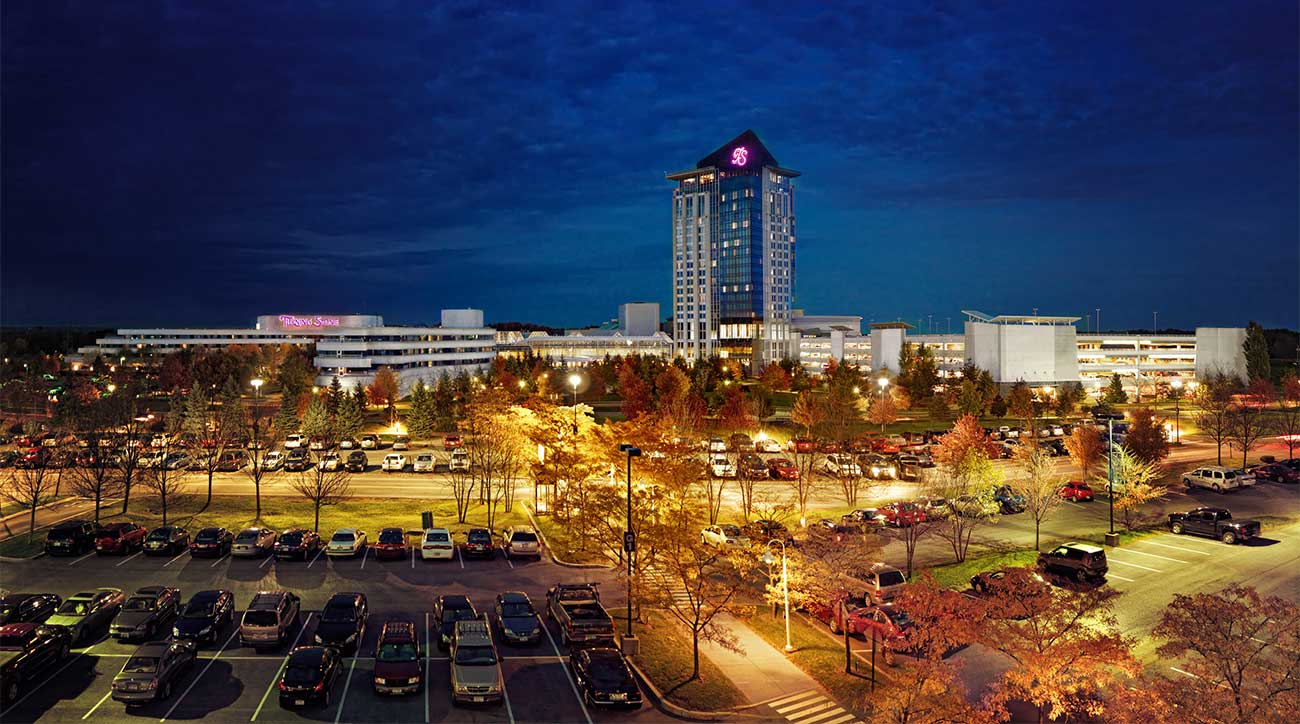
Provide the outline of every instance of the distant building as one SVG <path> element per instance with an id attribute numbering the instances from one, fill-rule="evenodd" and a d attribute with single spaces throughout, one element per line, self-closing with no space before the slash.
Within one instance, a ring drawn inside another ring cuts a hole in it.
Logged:
<path id="1" fill-rule="evenodd" d="M 660 331 L 660 304 L 652 302 L 634 302 L 620 305 L 619 310 L 618 322 L 620 331 L 630 336 L 651 336 Z"/>
<path id="2" fill-rule="evenodd" d="M 798 354 L 790 322 L 795 262 L 794 191 L 792 181 L 799 173 L 782 167 L 753 132 L 748 130 L 699 161 L 695 168 L 666 175 L 677 184 L 672 194 L 673 298 L 673 335 L 677 354 L 694 360 L 716 354 L 737 361 L 755 371 L 765 364 Z"/>
<path id="3" fill-rule="evenodd" d="M 617 326 L 567 330 L 562 334 L 553 334 L 543 331 L 519 332 L 498 332 L 496 336 L 498 354 L 505 356 L 519 356 L 529 352 L 569 366 L 581 365 L 606 358 L 633 354 L 645 356 L 670 357 L 673 353 L 673 339 L 659 329 L 659 305 L 655 303 L 629 303 L 620 305 Z"/>

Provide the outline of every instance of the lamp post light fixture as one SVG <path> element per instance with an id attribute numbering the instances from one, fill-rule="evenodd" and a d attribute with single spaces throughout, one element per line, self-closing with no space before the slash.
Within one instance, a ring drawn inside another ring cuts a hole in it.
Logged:
<path id="1" fill-rule="evenodd" d="M 633 574 L 633 556 L 636 550 L 635 534 L 632 530 L 632 458 L 641 456 L 642 452 L 639 448 L 627 443 L 620 443 L 619 450 L 627 455 L 626 485 L 626 528 L 624 534 L 624 551 L 627 562 L 627 611 L 626 638 L 632 638 L 633 592 L 632 588 Z"/>
<path id="2" fill-rule="evenodd" d="M 574 422 L 574 429 L 576 434 L 578 423 L 578 410 L 576 404 L 576 397 L 579 386 L 582 380 L 580 375 L 574 373 L 569 376 L 568 380 L 570 384 L 572 393 L 572 402 Z"/>
<path id="3" fill-rule="evenodd" d="M 1181 378 L 1176 377 L 1171 383 L 1174 394 L 1176 413 L 1174 440 L 1175 444 L 1181 444 L 1180 423 L 1180 402 L 1182 394 L 1183 382 Z"/>
<path id="4" fill-rule="evenodd" d="M 888 377 L 881 376 L 877 381 L 880 391 L 880 401 L 883 406 L 883 398 L 886 390 L 890 383 Z M 885 424 L 882 420 L 881 427 L 881 432 L 885 433 Z"/>
<path id="5" fill-rule="evenodd" d="M 114 384 L 109 383 L 111 384 L 107 385 L 107 390 L 110 395 L 114 393 L 118 387 Z"/>
<path id="6" fill-rule="evenodd" d="M 762 562 L 770 566 L 775 563 L 775 558 L 770 551 L 773 543 L 780 545 L 781 551 L 782 581 L 782 588 L 784 603 L 785 631 L 786 641 L 784 651 L 788 653 L 795 651 L 791 643 L 789 621 L 790 611 L 788 585 L 788 568 L 785 542 L 778 539 L 771 539 L 765 545 L 766 552 L 762 558 Z"/>

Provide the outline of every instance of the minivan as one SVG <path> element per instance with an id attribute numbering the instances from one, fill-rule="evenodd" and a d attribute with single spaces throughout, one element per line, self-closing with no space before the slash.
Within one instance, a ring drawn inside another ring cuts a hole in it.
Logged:
<path id="1" fill-rule="evenodd" d="M 503 531 L 503 536 L 502 548 L 504 556 L 508 559 L 521 556 L 530 557 L 541 560 L 541 548 L 536 531 L 529 526 L 513 526 Z"/>
<path id="2" fill-rule="evenodd" d="M 241 645 L 250 646 L 256 649 L 271 648 L 278 646 L 286 640 L 289 630 L 298 618 L 300 610 L 300 600 L 297 595 L 286 591 L 262 591 L 255 595 L 243 617 L 239 634 Z"/>

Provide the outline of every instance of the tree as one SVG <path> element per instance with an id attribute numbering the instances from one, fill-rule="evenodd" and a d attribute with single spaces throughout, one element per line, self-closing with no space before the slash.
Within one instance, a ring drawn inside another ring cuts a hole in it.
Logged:
<path id="1" fill-rule="evenodd" d="M 1111 464 L 1113 475 L 1113 484 L 1109 481 L 1105 474 L 1099 476 L 1099 483 L 1104 486 L 1114 485 L 1110 493 L 1114 498 L 1113 507 L 1122 514 L 1124 526 L 1131 531 L 1140 522 L 1138 514 L 1141 508 L 1148 503 L 1162 499 L 1167 495 L 1167 489 L 1162 485 L 1155 484 L 1164 476 L 1158 464 L 1146 462 L 1135 456 L 1124 446 L 1116 445 L 1111 450 Z"/>
<path id="2" fill-rule="evenodd" d="M 1056 391 L 1055 412 L 1060 417 L 1067 417 L 1073 414 L 1078 404 L 1084 399 L 1084 391 L 1081 382 L 1069 382 L 1061 385 Z"/>
<path id="3" fill-rule="evenodd" d="M 1267 409 L 1276 397 L 1276 390 L 1270 381 L 1264 378 L 1255 378 L 1250 384 L 1240 400 L 1231 406 L 1228 418 L 1229 431 L 1228 440 L 1231 446 L 1241 451 L 1242 457 L 1242 468 L 1246 467 L 1250 450 L 1268 433 L 1271 421 L 1267 416 Z"/>
<path id="4" fill-rule="evenodd" d="M 1128 397 L 1122 386 L 1122 382 L 1118 374 L 1113 374 L 1106 392 L 1103 397 L 1103 401 L 1109 404 L 1122 404 L 1128 402 Z"/>
<path id="5" fill-rule="evenodd" d="M 248 454 L 248 464 L 240 469 L 254 485 L 255 502 L 255 519 L 260 520 L 261 508 L 261 485 L 268 477 L 281 473 L 282 467 L 273 472 L 266 469 L 265 461 L 267 456 L 275 447 L 271 435 L 271 428 L 263 418 L 263 410 L 260 404 L 261 400 L 257 397 L 252 404 L 251 412 L 245 412 L 242 408 L 242 402 L 235 403 L 241 407 L 240 418 L 249 421 L 247 430 L 249 439 Z M 347 404 L 348 397 L 345 392 L 340 405 Z"/>
<path id="6" fill-rule="evenodd" d="M 210 398 L 199 388 L 193 389 L 182 405 L 183 415 L 179 425 L 195 442 L 191 449 L 191 454 L 207 478 L 207 495 L 203 510 L 211 504 L 215 474 L 226 452 L 238 448 L 245 430 L 243 413 L 238 389 L 231 378 L 222 389 L 220 406 L 214 408 Z"/>
<path id="7" fill-rule="evenodd" d="M 1004 418 L 1008 413 L 1008 408 L 1005 399 L 999 394 L 995 394 L 989 404 L 989 415 L 996 418 Z"/>
<path id="8" fill-rule="evenodd" d="M 769 389 L 779 391 L 787 391 L 791 388 L 792 378 L 790 374 L 779 364 L 769 364 L 764 367 L 760 377 L 760 382 Z"/>
<path id="9" fill-rule="evenodd" d="M 887 425 L 896 422 L 899 416 L 897 406 L 894 401 L 892 394 L 885 392 L 872 398 L 867 414 L 867 420 L 873 424 L 880 424 L 882 434 Z"/>
<path id="10" fill-rule="evenodd" d="M 99 523 L 102 504 L 105 499 L 119 493 L 122 486 L 114 458 L 116 448 L 113 429 L 117 426 L 118 404 L 111 398 L 103 398 L 93 402 L 81 411 L 76 426 L 78 439 L 84 446 L 85 463 L 68 470 L 71 474 L 71 489 L 73 494 L 94 500 L 94 522 Z"/>
<path id="11" fill-rule="evenodd" d="M 1035 444 L 1017 445 L 1015 456 L 1015 464 L 1024 474 L 1024 478 L 1018 482 L 1019 489 L 1025 500 L 1026 511 L 1034 521 L 1035 531 L 1035 550 L 1039 550 L 1041 523 L 1064 502 L 1059 493 L 1063 481 L 1056 472 L 1056 467 L 1052 458 L 1044 448 Z"/>
<path id="12" fill-rule="evenodd" d="M 1231 416 L 1233 411 L 1232 382 L 1227 377 L 1219 376 L 1205 381 L 1199 387 L 1193 402 L 1196 409 L 1194 420 L 1201 433 L 1213 440 L 1216 444 L 1217 463 L 1222 465 L 1222 446 L 1230 439 L 1233 428 Z"/>
<path id="13" fill-rule="evenodd" d="M 341 503 L 351 497 L 351 483 L 352 473 L 341 467 L 335 470 L 326 470 L 318 465 L 313 465 L 290 478 L 290 487 L 313 505 L 314 521 L 313 531 L 319 532 L 319 519 L 321 508 Z"/>
<path id="14" fill-rule="evenodd" d="M 847 441 L 862 418 L 863 402 L 861 392 L 866 382 L 856 366 L 846 364 L 836 366 L 827 376 L 828 380 L 826 393 L 822 400 L 825 415 L 824 423 L 833 439 L 842 442 Z"/>
<path id="15" fill-rule="evenodd" d="M 690 379 L 677 365 L 667 365 L 655 379 L 655 387 L 658 398 L 655 412 L 677 432 L 686 432 L 697 430 L 702 424 L 706 411 L 705 402 L 692 390 Z"/>
<path id="16" fill-rule="evenodd" d="M 1139 408 L 1131 412 L 1132 421 L 1123 444 L 1137 459 L 1150 463 L 1158 463 L 1168 457 L 1170 451 L 1165 429 L 1150 408 Z"/>
<path id="17" fill-rule="evenodd" d="M 136 383 L 132 383 L 126 390 L 120 389 L 112 396 L 116 409 L 113 415 L 118 424 L 117 429 L 123 442 L 115 457 L 117 467 L 121 474 L 122 513 L 126 514 L 129 510 L 132 487 L 140 470 L 140 460 L 146 445 L 144 437 L 152 420 L 152 416 L 139 409 L 138 397 L 142 392 Z"/>
<path id="18" fill-rule="evenodd" d="M 1007 401 L 1007 407 L 1010 415 L 1025 421 L 1026 426 L 1029 426 L 1030 422 L 1036 415 L 1032 391 L 1023 380 L 1019 380 L 1013 385 L 1008 394 Z"/>
<path id="19" fill-rule="evenodd" d="M 813 392 L 805 390 L 797 395 L 791 411 L 791 421 L 803 428 L 803 438 L 810 438 L 814 430 L 818 429 L 825 418 L 825 410 Z"/>
<path id="20" fill-rule="evenodd" d="M 366 391 L 370 404 L 376 406 L 384 406 L 386 414 L 386 418 L 390 424 L 396 419 L 396 404 L 399 394 L 399 384 L 397 376 L 389 366 L 382 366 L 377 370 L 371 383 L 367 386 Z"/>
<path id="21" fill-rule="evenodd" d="M 526 444 L 522 425 L 512 411 L 508 394 L 496 389 L 483 389 L 473 395 L 461 428 L 466 435 L 465 447 L 468 453 L 471 470 L 478 481 L 481 498 L 486 505 L 487 527 L 493 529 L 496 507 L 504 497 L 511 497 L 510 489 L 524 465 L 523 452 Z"/>
<path id="22" fill-rule="evenodd" d="M 336 417 L 338 413 L 339 407 L 342 401 L 347 394 L 344 390 L 338 376 L 333 376 L 325 396 L 326 406 L 331 417 Z"/>
<path id="23" fill-rule="evenodd" d="M 340 395 L 337 414 L 335 420 L 337 432 L 340 437 L 351 437 L 357 435 L 364 425 L 364 402 L 359 394 L 350 394 L 345 391 Z"/>
<path id="24" fill-rule="evenodd" d="M 752 407 L 747 399 L 743 389 L 738 385 L 730 385 L 724 396 L 724 402 L 718 413 L 719 424 L 724 430 L 739 431 L 746 431 L 754 429 L 757 425 L 757 421 L 754 415 Z"/>
<path id="25" fill-rule="evenodd" d="M 423 380 L 417 380 L 412 389 L 409 400 L 410 406 L 406 419 L 407 429 L 412 438 L 426 440 L 430 438 L 436 430 L 436 413 L 432 391 L 428 389 Z"/>
<path id="26" fill-rule="evenodd" d="M 1026 616 L 987 615 L 980 629 L 982 643 L 1010 658 L 1015 664 L 1002 675 L 992 697 L 993 702 L 1000 704 L 1015 700 L 1025 701 L 1036 707 L 1040 724 L 1052 719 L 1098 716 L 1104 711 L 1103 692 L 1126 676 L 1136 675 L 1141 668 L 1130 652 L 1130 643 L 1119 632 L 1118 624 L 1111 610 L 1117 591 L 1106 586 L 1066 592 L 1043 588 L 1041 582 L 1026 577 L 1021 588 L 1004 592 L 1000 600 L 987 602 L 992 615 L 1005 609 L 1007 599 L 1050 596 L 1048 605 L 1025 604 Z"/>
<path id="27" fill-rule="evenodd" d="M 171 470 L 168 466 L 160 464 L 145 470 L 140 482 L 145 489 L 151 491 L 157 498 L 160 506 L 163 526 L 167 525 L 169 505 L 175 502 L 175 499 L 187 490 L 189 473 L 187 467 L 183 466 Z"/>
<path id="28" fill-rule="evenodd" d="M 1093 428 L 1076 425 L 1064 442 L 1067 451 L 1073 463 L 1080 467 L 1083 481 L 1091 479 L 1094 468 L 1100 463 L 1104 450 L 1101 434 Z"/>
<path id="29" fill-rule="evenodd" d="M 617 375 L 619 394 L 622 399 L 622 412 L 625 420 L 634 420 L 651 410 L 653 401 L 650 387 L 641 376 L 637 368 L 635 360 L 631 355 L 623 358 L 618 368 Z"/>
<path id="30" fill-rule="evenodd" d="M 1276 428 L 1279 435 L 1288 447 L 1288 458 L 1294 458 L 1296 446 L 1300 444 L 1300 379 L 1294 374 L 1289 374 L 1283 378 L 1279 400 L 1279 408 L 1276 418 Z"/>
<path id="31" fill-rule="evenodd" d="M 1190 595 L 1176 594 L 1152 634 L 1165 641 L 1157 651 L 1166 660 L 1177 660 L 1190 676 L 1160 682 L 1158 688 L 1179 721 L 1209 724 L 1278 723 L 1300 721 L 1300 608 L 1293 602 L 1277 596 L 1264 596 L 1251 587 L 1233 585 L 1220 591 Z"/>
<path id="32" fill-rule="evenodd" d="M 322 399 L 320 394 L 312 394 L 302 421 L 301 432 L 311 440 L 325 441 L 327 445 L 335 439 L 335 424 L 329 413 L 327 403 Z"/>
<path id="33" fill-rule="evenodd" d="M 957 397 L 956 406 L 958 413 L 964 415 L 968 414 L 978 416 L 982 415 L 985 409 L 985 400 L 975 380 L 967 378 L 962 380 Z"/>
<path id="34" fill-rule="evenodd" d="M 300 424 L 298 413 L 298 395 L 286 391 L 282 393 L 280 406 L 274 418 L 273 426 L 281 437 L 298 432 Z"/>
<path id="35" fill-rule="evenodd" d="M 1258 323 L 1251 321 L 1247 327 L 1243 350 L 1245 358 L 1247 380 L 1253 380 L 1260 379 L 1271 380 L 1270 358 L 1267 339 L 1263 329 Z"/>
<path id="36" fill-rule="evenodd" d="M 0 486 L 0 497 L 29 512 L 28 540 L 32 540 L 36 530 L 35 522 L 36 512 L 40 507 L 54 500 L 59 482 L 59 470 L 38 462 L 21 468 L 15 467 L 10 469 Z"/>
<path id="37" fill-rule="evenodd" d="M 990 456 L 994 445 L 973 415 L 964 415 L 957 420 L 952 430 L 941 437 L 932 447 L 932 456 L 938 467 L 938 474 L 929 478 L 926 487 L 930 495 L 952 501 L 964 499 L 977 509 L 985 507 L 991 501 L 992 491 L 1002 480 L 1000 472 L 991 463 Z M 995 521 L 997 517 L 959 509 L 936 524 L 936 532 L 950 543 L 956 562 L 964 561 L 973 533 L 980 525 Z"/>

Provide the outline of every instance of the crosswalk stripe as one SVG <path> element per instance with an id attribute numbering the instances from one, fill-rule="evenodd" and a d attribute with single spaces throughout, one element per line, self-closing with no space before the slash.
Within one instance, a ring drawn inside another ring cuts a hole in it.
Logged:
<path id="1" fill-rule="evenodd" d="M 773 708 L 794 702 L 794 701 L 811 697 L 820 696 L 816 690 L 807 690 L 802 692 L 773 701 L 768 703 L 769 707 Z"/>
<path id="2" fill-rule="evenodd" d="M 786 715 L 787 719 L 792 722 L 811 722 L 843 710 L 830 701 L 823 701 L 816 706 L 803 711 L 796 712 Z"/>
<path id="3" fill-rule="evenodd" d="M 778 708 L 775 710 L 791 721 L 796 715 L 811 713 L 833 705 L 825 697 L 819 696 L 815 699 L 811 699 Z"/>
<path id="4" fill-rule="evenodd" d="M 854 720 L 854 715 L 850 713 L 845 713 L 839 718 L 825 721 L 821 724 L 846 724 L 852 720 Z"/>
<path id="5" fill-rule="evenodd" d="M 812 724 L 817 721 L 839 716 L 845 713 L 843 709 L 835 705 L 834 707 L 826 710 L 820 713 L 815 716 L 800 720 L 798 724 Z"/>

